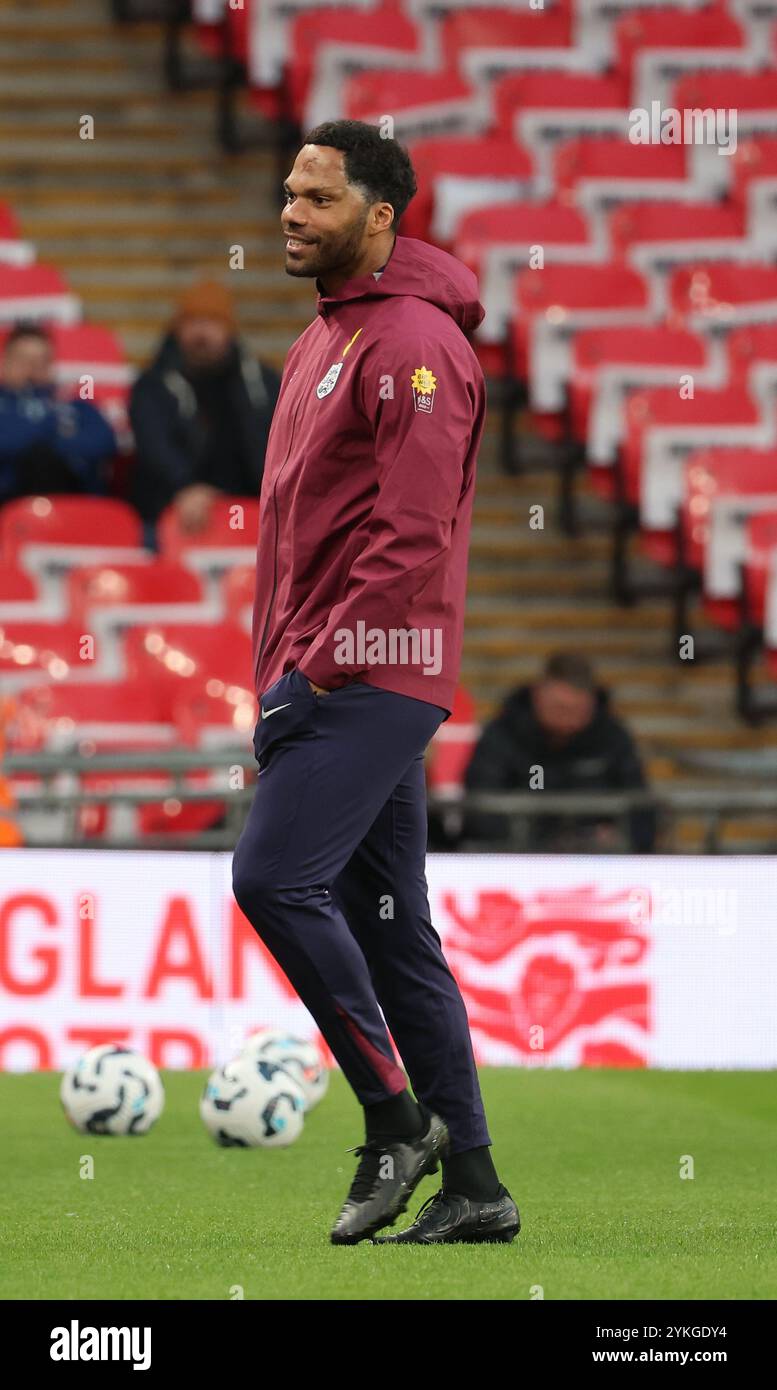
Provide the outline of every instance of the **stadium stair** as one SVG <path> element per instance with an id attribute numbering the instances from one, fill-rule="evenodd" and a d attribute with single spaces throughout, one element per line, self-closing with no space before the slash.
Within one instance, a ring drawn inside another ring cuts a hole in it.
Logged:
<path id="1" fill-rule="evenodd" d="M 106 0 L 39 0 L 35 7 L 19 4 L 0 10 L 0 177 L 25 239 L 35 244 L 39 261 L 57 267 L 82 302 L 87 320 L 115 331 L 135 367 L 149 359 L 172 311 L 177 292 L 204 270 L 226 277 L 229 248 L 239 243 L 245 250 L 246 270 L 234 273 L 244 334 L 252 348 L 280 368 L 288 346 L 311 317 L 311 287 L 282 275 L 275 154 L 255 149 L 225 161 L 213 138 L 213 94 L 203 91 L 168 92 L 164 87 L 159 25 L 113 25 Z M 705 778 L 682 764 L 688 751 L 747 753 L 777 747 L 777 724 L 750 729 L 733 715 L 733 670 L 725 662 L 671 662 L 667 655 L 668 600 L 650 600 L 633 609 L 617 607 L 609 596 L 609 540 L 605 509 L 584 479 L 579 487 L 585 522 L 579 537 L 567 537 L 557 529 L 557 473 L 554 446 L 526 433 L 526 421 L 518 419 L 523 471 L 508 478 L 501 469 L 499 421 L 493 409 L 482 448 L 474 519 L 462 683 L 473 695 L 477 720 L 486 720 L 516 684 L 531 679 L 550 650 L 570 646 L 587 653 L 639 742 L 654 786 L 699 787 Z M 760 835 L 774 839 L 774 824 L 731 822 L 723 837 L 724 848 L 745 848 Z M 703 844 L 704 818 L 688 816 L 679 823 L 677 846 L 691 851 Z M 691 632 L 703 636 L 710 628 L 700 606 L 691 605 Z M 77 125 L 84 114 L 95 118 L 95 140 L 80 140 Z M 544 530 L 529 527 L 529 508 L 539 503 L 546 509 Z"/>

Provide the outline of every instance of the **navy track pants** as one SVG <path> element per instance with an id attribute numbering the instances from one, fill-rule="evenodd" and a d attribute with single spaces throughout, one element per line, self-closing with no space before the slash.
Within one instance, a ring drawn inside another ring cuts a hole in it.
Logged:
<path id="1" fill-rule="evenodd" d="M 490 1143 L 464 1003 L 430 919 L 425 870 L 427 831 L 423 751 L 447 712 L 439 706 L 356 681 L 319 697 L 296 667 L 263 693 L 253 744 L 260 770 L 255 795 L 233 858 L 233 890 L 238 904 L 307 1006 L 362 1106 L 378 1102 L 400 1092 L 407 1084 L 388 1037 L 387 1023 L 417 1098 L 448 1123 L 452 1154 Z"/>

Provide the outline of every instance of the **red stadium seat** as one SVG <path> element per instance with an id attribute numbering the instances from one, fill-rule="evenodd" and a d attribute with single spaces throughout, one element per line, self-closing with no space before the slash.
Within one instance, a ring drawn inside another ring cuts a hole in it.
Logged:
<path id="1" fill-rule="evenodd" d="M 576 201 L 576 186 L 587 180 L 605 181 L 609 200 L 629 196 L 628 185 L 652 182 L 667 185 L 664 196 L 669 197 L 675 184 L 681 196 L 687 177 L 687 152 L 683 145 L 635 144 L 627 139 L 604 136 L 578 139 L 562 142 L 554 152 L 553 169 L 555 187 L 560 201 Z M 619 182 L 627 186 L 620 190 Z"/>
<path id="2" fill-rule="evenodd" d="M 627 80 L 620 74 L 605 75 L 559 71 L 527 72 L 508 74 L 493 85 L 492 96 L 496 129 L 505 136 L 513 136 L 520 127 L 520 118 L 525 111 L 548 110 L 558 112 L 564 111 L 629 110 L 629 90 Z"/>
<path id="3" fill-rule="evenodd" d="M 97 667 L 100 652 L 99 645 L 91 634 L 93 646 L 89 647 L 82 641 L 85 635 L 80 625 L 69 622 L 48 622 L 40 620 L 25 620 L 0 622 L 0 676 L 4 684 L 18 689 L 39 680 L 42 671 L 55 683 L 73 676 L 79 676 Z"/>
<path id="4" fill-rule="evenodd" d="M 7 205 L 0 203 L 0 263 L 15 266 L 24 266 L 33 263 L 35 258 L 35 249 L 29 242 L 22 240 L 16 219 L 12 210 Z"/>
<path id="5" fill-rule="evenodd" d="M 173 716 L 182 744 L 193 746 L 218 746 L 222 744 L 234 745 L 241 742 L 250 743 L 252 733 L 258 717 L 258 702 L 253 692 L 240 686 L 225 685 L 219 691 L 212 681 L 210 690 L 202 686 L 184 692 L 173 699 Z"/>
<path id="6" fill-rule="evenodd" d="M 0 263 L 0 322 L 12 322 L 23 319 L 50 320 L 66 324 L 76 323 L 80 316 L 80 300 L 69 291 L 59 271 L 51 266 L 38 264 L 19 266 L 12 266 Z"/>
<path id="7" fill-rule="evenodd" d="M 18 700 L 19 723 L 24 735 L 24 746 L 45 746 L 53 740 L 86 741 L 95 745 L 122 746 L 131 742 L 135 747 L 142 739 L 144 747 L 174 743 L 175 735 L 169 702 L 162 687 L 144 679 L 124 679 L 112 681 L 61 681 L 55 684 L 33 685 L 24 690 Z"/>
<path id="8" fill-rule="evenodd" d="M 738 204 L 639 201 L 622 205 L 612 211 L 608 219 L 611 252 L 615 258 L 626 258 L 629 250 L 635 243 L 689 240 L 695 245 L 708 239 L 742 239 L 746 234 L 744 210 Z"/>
<path id="9" fill-rule="evenodd" d="M 227 568 L 236 562 L 235 550 L 247 549 L 255 554 L 259 521 L 259 499 L 225 495 L 214 500 L 208 523 L 201 531 L 187 532 L 180 527 L 176 506 L 172 504 L 164 510 L 158 522 L 157 533 L 161 550 L 168 558 L 181 559 L 189 552 L 212 552 L 215 560 L 222 559 L 221 568 Z M 195 563 L 190 554 L 185 563 Z"/>
<path id="10" fill-rule="evenodd" d="M 533 395 L 541 372 L 547 369 L 547 362 L 538 360 L 535 325 L 541 322 L 552 330 L 565 330 L 574 324 L 581 329 L 601 325 L 638 321 L 640 312 L 646 317 L 650 309 L 649 285 L 637 271 L 621 265 L 579 264 L 547 264 L 543 270 L 524 270 L 517 277 L 515 295 L 515 313 L 511 330 L 516 374 L 521 378 L 529 378 Z M 534 400 L 537 409 L 561 409 L 561 403 Z"/>
<path id="11" fill-rule="evenodd" d="M 488 95 L 454 73 L 442 72 L 424 73 L 422 78 L 413 70 L 387 70 L 383 72 L 357 74 L 346 81 L 343 97 L 343 115 L 348 118 L 377 123 L 384 112 L 392 112 L 396 136 L 406 141 L 438 134 L 482 133 L 486 128 L 490 118 Z"/>
<path id="12" fill-rule="evenodd" d="M 20 236 L 20 232 L 14 211 L 8 204 L 0 203 L 0 239 L 9 240 L 14 240 Z"/>
<path id="13" fill-rule="evenodd" d="M 242 691 L 253 691 L 253 673 L 250 636 L 238 626 L 228 621 L 214 624 L 187 624 L 163 623 L 129 629 L 124 637 L 124 648 L 129 674 L 165 685 L 177 699 L 186 687 L 199 690 L 204 686 L 207 693 L 217 696 L 223 694 L 224 688 L 233 686 Z"/>
<path id="14" fill-rule="evenodd" d="M 144 620 L 144 610 L 152 610 L 147 617 L 156 621 L 168 619 L 179 622 L 181 606 L 192 606 L 199 612 L 202 608 L 204 596 L 202 582 L 197 574 L 177 563 L 161 558 L 144 565 L 100 565 L 77 567 L 70 572 L 67 582 L 68 605 L 72 620 L 84 624 L 96 608 L 104 611 L 117 610 L 123 622 Z"/>
<path id="15" fill-rule="evenodd" d="M 480 732 L 477 720 L 474 699 L 464 687 L 459 687 L 455 693 L 453 709 L 450 718 L 441 725 L 431 742 L 426 768 L 427 784 L 429 789 L 439 793 L 454 794 L 461 792 L 467 767 L 471 759 Z"/>
<path id="16" fill-rule="evenodd" d="M 716 322 L 726 325 L 755 321 L 765 308 L 772 314 L 777 313 L 777 266 L 761 264 L 743 264 L 734 266 L 725 262 L 718 263 L 708 262 L 689 267 L 680 267 L 671 274 L 668 286 L 669 303 L 674 312 L 689 324 L 698 322 L 699 326 Z"/>
<path id="17" fill-rule="evenodd" d="M 499 62 L 507 64 L 510 51 L 542 48 L 569 47 L 572 40 L 572 23 L 570 14 L 564 10 L 538 10 L 532 13 L 512 13 L 503 8 L 481 8 L 477 6 L 449 14 L 442 22 L 440 40 L 443 61 L 451 69 L 468 78 L 475 76 L 472 61 L 478 50 L 499 51 Z"/>
<path id="18" fill-rule="evenodd" d="M 304 11 L 294 18 L 289 29 L 289 63 L 287 73 L 287 93 L 291 114 L 307 128 L 325 118 L 321 105 L 325 103 L 327 120 L 336 117 L 337 91 L 344 77 L 359 70 L 402 66 L 415 60 L 420 63 L 424 56 L 423 32 L 396 0 L 387 0 L 377 8 L 361 13 L 356 24 L 353 13 L 336 6 Z"/>
<path id="19" fill-rule="evenodd" d="M 727 349 L 732 381 L 745 383 L 749 380 L 751 369 L 760 362 L 777 363 L 777 322 L 776 323 L 753 324 L 735 330 L 728 336 Z"/>
<path id="20" fill-rule="evenodd" d="M 445 247 L 451 243 L 463 218 L 474 209 L 516 198 L 530 189 L 533 177 L 533 161 L 530 154 L 512 140 L 499 137 L 473 136 L 456 138 L 442 137 L 415 142 L 410 150 L 419 189 L 402 218 L 402 234 L 423 239 L 431 238 Z"/>
<path id="21" fill-rule="evenodd" d="M 224 614 L 232 616 L 250 631 L 256 584 L 256 565 L 237 565 L 224 575 L 221 582 L 221 596 Z"/>
<path id="22" fill-rule="evenodd" d="M 774 573 L 777 560 L 777 509 L 752 514 L 747 518 L 746 525 L 744 572 L 744 604 L 747 620 L 760 627 L 764 626 L 767 595 L 770 577 Z"/>
<path id="23" fill-rule="evenodd" d="M 514 264 L 527 265 L 529 247 L 542 246 L 546 261 L 552 261 L 555 248 L 563 248 L 571 256 L 572 248 L 577 248 L 579 253 L 590 245 L 590 230 L 584 215 L 575 208 L 559 203 L 512 202 L 471 211 L 462 218 L 456 234 L 455 253 L 480 276 L 487 276 L 489 253 L 497 247 L 503 253 L 512 247 Z"/>
<path id="24" fill-rule="evenodd" d="M 0 606 L 12 603 L 25 602 L 34 603 L 38 597 L 38 587 L 34 578 L 13 564 L 0 562 Z"/>
<path id="25" fill-rule="evenodd" d="M 487 314 L 479 330 L 479 341 L 503 344 L 509 322 L 516 274 L 530 264 L 537 247 L 541 247 L 547 265 L 572 260 L 579 262 L 588 255 L 593 261 L 595 253 L 586 219 L 577 209 L 556 203 L 517 203 L 491 205 L 468 214 L 461 220 L 454 246 L 455 254 L 475 271 L 480 283 L 480 297 Z"/>
<path id="26" fill-rule="evenodd" d="M 727 71 L 697 72 L 687 75 L 677 81 L 671 93 L 671 103 L 677 110 L 694 109 L 736 109 L 739 129 L 748 112 L 774 110 L 777 117 L 777 76 L 774 71 L 743 72 Z"/>
<path id="27" fill-rule="evenodd" d="M 677 387 L 658 387 L 632 393 L 626 405 L 626 435 L 623 450 L 623 472 L 626 495 L 631 502 L 639 502 L 642 530 L 653 534 L 646 538 L 646 550 L 660 561 L 666 562 L 668 554 L 673 558 L 674 546 L 667 552 L 664 533 L 673 527 L 676 513 L 681 504 L 683 489 L 683 471 L 679 450 L 684 441 L 687 445 L 686 453 L 713 441 L 725 430 L 727 438 L 734 428 L 751 429 L 761 423 L 758 407 L 746 390 L 738 386 L 730 386 L 720 390 L 696 389 L 693 397 L 682 397 Z M 649 432 L 658 429 L 673 433 L 675 447 L 670 456 L 645 456 Z"/>
<path id="28" fill-rule="evenodd" d="M 745 32 L 736 19 L 718 5 L 696 11 L 682 11 L 667 5 L 667 9 L 652 10 L 647 8 L 635 14 L 622 16 L 614 25 L 614 40 L 618 69 L 631 79 L 634 61 L 640 51 L 647 49 L 739 48 L 745 43 Z"/>
<path id="29" fill-rule="evenodd" d="M 57 686 L 37 686 L 24 691 L 17 704 L 15 750 L 66 746 L 103 755 L 114 752 L 159 750 L 159 769 L 103 770 L 78 774 L 79 786 L 83 792 L 105 793 L 148 788 L 150 800 L 131 806 L 129 827 L 124 813 L 124 830 L 143 836 L 176 832 L 196 833 L 214 824 L 224 814 L 224 802 L 215 798 L 190 804 L 178 800 L 170 773 L 164 769 L 165 750 L 180 743 L 180 727 L 173 722 L 170 694 L 164 683 L 156 683 L 145 677 L 108 682 L 65 682 Z M 117 807 L 96 800 L 78 809 L 79 833 L 95 840 L 116 829 L 120 813 Z M 183 781 L 194 788 L 208 787 L 214 778 L 211 770 L 186 772 Z"/>
<path id="30" fill-rule="evenodd" d="M 606 368 L 619 366 L 656 368 L 664 367 L 679 374 L 684 371 L 696 370 L 704 366 L 707 359 L 707 346 L 703 338 L 684 329 L 661 325 L 635 325 L 626 327 L 606 327 L 584 331 L 575 336 L 572 348 L 573 360 L 569 391 L 571 433 L 581 442 L 587 437 L 592 393 L 599 373 Z"/>
<path id="31" fill-rule="evenodd" d="M 759 135 L 740 141 L 736 150 L 730 158 L 732 173 L 731 193 L 734 198 L 744 200 L 751 182 L 758 179 L 777 178 L 777 136 Z"/>
<path id="32" fill-rule="evenodd" d="M 5 561 L 13 561 L 23 546 L 31 545 L 66 548 L 70 551 L 84 549 L 88 561 L 90 549 L 96 557 L 99 551 L 141 548 L 142 542 L 142 525 L 138 514 L 126 503 L 120 500 L 65 495 L 49 497 L 30 496 L 5 503 L 0 509 L 0 554 Z"/>
<path id="33" fill-rule="evenodd" d="M 706 614 L 719 626 L 732 632 L 739 626 L 741 611 L 740 588 L 740 566 L 746 557 L 748 523 L 756 514 L 777 508 L 777 450 L 719 448 L 693 452 L 685 462 L 685 492 L 682 508 L 685 562 L 702 573 L 702 590 Z"/>
<path id="34" fill-rule="evenodd" d="M 54 324 L 51 329 L 59 379 L 70 382 L 85 374 L 89 374 L 102 382 L 113 382 L 128 385 L 130 381 L 130 368 L 121 344 L 112 331 L 101 325 L 92 324 L 62 325 Z"/>

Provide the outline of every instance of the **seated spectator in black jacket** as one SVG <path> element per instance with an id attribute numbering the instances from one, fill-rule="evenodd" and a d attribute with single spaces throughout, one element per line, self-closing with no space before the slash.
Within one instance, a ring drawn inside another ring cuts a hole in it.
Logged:
<path id="1" fill-rule="evenodd" d="M 626 727 L 610 713 L 607 692 L 598 686 L 587 659 L 572 653 L 559 652 L 551 655 L 538 682 L 516 689 L 505 702 L 498 716 L 485 727 L 465 775 L 466 790 L 530 792 L 541 800 L 536 768 L 542 768 L 542 788 L 548 792 L 588 792 L 646 788 L 646 784 L 637 749 Z M 547 815 L 529 818 L 527 848 L 537 852 L 606 850 L 617 842 L 616 824 L 610 817 L 577 815 L 571 818 Z M 470 811 L 465 819 L 464 838 L 507 840 L 510 824 L 504 815 Z M 656 827 L 654 810 L 647 808 L 629 813 L 627 847 L 638 853 L 653 851 Z"/>
<path id="2" fill-rule="evenodd" d="M 117 447 L 113 429 L 91 402 L 77 398 L 65 401 L 57 393 L 53 344 L 48 332 L 40 325 L 20 323 L 12 329 L 6 340 L 0 363 L 0 502 L 35 494 L 76 493 L 105 494 L 110 481 L 110 469 Z"/>
<path id="3" fill-rule="evenodd" d="M 273 369 L 259 362 L 240 344 L 230 292 L 216 282 L 203 281 L 191 287 L 180 300 L 174 322 L 150 367 L 138 379 L 131 394 L 130 417 L 135 439 L 136 459 L 131 485 L 131 499 L 145 520 L 148 535 L 162 510 L 174 500 L 184 530 L 197 531 L 207 523 L 212 501 L 220 493 L 258 497 L 268 434 L 281 379 Z"/>

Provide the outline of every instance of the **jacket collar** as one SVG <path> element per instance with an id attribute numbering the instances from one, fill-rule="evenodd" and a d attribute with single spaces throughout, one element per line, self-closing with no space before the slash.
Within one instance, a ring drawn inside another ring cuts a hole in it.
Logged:
<path id="1" fill-rule="evenodd" d="M 368 296 L 375 291 L 375 287 L 379 282 L 381 274 L 385 271 L 390 262 L 396 243 L 396 237 L 388 260 L 379 269 L 379 273 L 368 272 L 364 275 L 345 282 L 338 291 L 330 294 L 324 290 L 320 280 L 316 278 L 315 283 L 317 294 L 317 313 L 325 315 L 330 308 L 340 303 Z"/>

